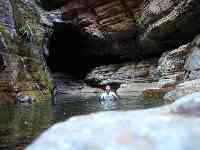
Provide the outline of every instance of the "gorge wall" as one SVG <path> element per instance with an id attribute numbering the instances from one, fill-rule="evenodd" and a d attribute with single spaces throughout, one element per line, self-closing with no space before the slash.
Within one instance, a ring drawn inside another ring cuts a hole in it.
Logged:
<path id="1" fill-rule="evenodd" d="M 52 84 L 46 64 L 46 61 L 52 71 L 68 71 L 76 74 L 79 67 L 78 74 L 96 66 L 133 61 L 137 62 L 147 58 L 155 57 L 159 57 L 163 52 L 175 49 L 192 41 L 195 36 L 199 34 L 200 28 L 199 24 L 200 18 L 200 2 L 193 0 L 103 0 L 96 0 L 92 1 L 84 0 L 52 0 L 48 2 L 41 0 L 32 1 L 18 0 L 6 1 L 0 0 L 0 10 L 1 14 L 0 19 L 0 67 L 1 71 L 0 74 L 1 80 L 0 87 L 0 95 L 2 100 L 9 101 L 12 99 L 22 99 L 26 98 L 41 99 L 49 97 L 52 89 Z M 184 53 L 185 55 L 189 53 L 191 49 L 189 47 L 188 53 Z M 185 65 L 183 61 L 182 68 Z"/>
<path id="2" fill-rule="evenodd" d="M 7 0 L 1 0 L 0 3 L 0 54 L 1 61 L 0 66 L 1 69 L 0 74 L 0 103 L 12 103 L 18 100 L 32 99 L 36 100 L 45 99 L 51 96 L 51 81 L 48 72 L 45 68 L 45 63 L 42 58 L 40 51 L 42 47 L 43 33 L 43 29 L 39 22 L 40 16 L 36 6 L 34 2 L 30 1 L 14 0 L 11 1 Z"/>
<path id="3" fill-rule="evenodd" d="M 83 31 L 88 33 L 93 36 L 106 40 L 110 40 L 111 46 L 110 51 L 122 54 L 126 52 L 136 58 L 139 56 L 147 57 L 159 55 L 164 51 L 176 48 L 191 41 L 198 34 L 200 29 L 199 26 L 199 2 L 186 0 L 182 1 L 176 0 L 169 0 L 165 1 L 161 0 L 138 0 L 134 1 L 130 0 L 116 0 L 112 1 L 106 0 L 98 0 L 90 2 L 83 0 L 79 0 L 75 1 L 67 1 L 63 9 L 62 17 L 65 22 L 75 24 L 80 27 Z M 104 48 L 96 52 L 103 53 L 105 50 L 108 54 L 109 50 Z"/>

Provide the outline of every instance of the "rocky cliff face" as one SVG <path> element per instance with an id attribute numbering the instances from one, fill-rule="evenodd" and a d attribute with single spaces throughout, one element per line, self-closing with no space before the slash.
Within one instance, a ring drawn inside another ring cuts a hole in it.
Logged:
<path id="1" fill-rule="evenodd" d="M 150 93 L 155 92 L 162 95 L 176 87 L 175 85 L 185 80 L 185 71 L 189 73 L 190 79 L 198 78 L 198 72 L 199 64 L 194 60 L 197 60 L 198 50 L 195 50 L 198 46 L 194 44 L 190 45 L 189 43 L 199 34 L 199 13 L 200 3 L 193 0 L 175 1 L 167 0 L 133 1 L 122 0 L 124 1 L 115 1 L 96 1 L 94 2 L 70 1 L 63 7 L 63 18 L 67 24 L 69 22 L 79 26 L 87 33 L 100 39 L 106 39 L 110 37 L 111 53 L 115 52 L 122 56 L 125 52 L 134 60 L 152 57 L 159 56 L 163 53 L 162 57 L 158 60 L 158 69 L 147 68 L 145 69 L 141 67 L 139 70 L 126 64 L 119 66 L 113 66 L 96 68 L 86 77 L 86 81 L 92 85 L 113 84 L 118 86 L 128 80 L 129 82 L 137 80 L 142 76 L 147 79 L 151 76 L 152 79 L 166 78 L 171 80 L 170 86 L 169 88 L 167 83 L 163 88 L 158 81 L 158 86 L 150 88 Z M 108 52 L 108 49 L 102 49 L 97 52 Z M 124 72 L 118 75 L 118 70 L 122 69 Z M 128 49 L 118 46 L 124 44 Z M 132 72 L 131 75 L 125 75 L 127 72 Z M 134 65 L 139 67 L 141 62 Z M 151 60 L 147 64 L 153 65 L 152 64 Z M 123 68 L 129 68 L 124 71 Z M 192 50 L 194 54 L 190 54 Z M 141 74 L 138 76 L 133 74 Z M 186 65 L 184 64 L 187 59 Z M 117 50 L 123 50 L 121 52 Z"/>
<path id="2" fill-rule="evenodd" d="M 40 16 L 39 16 L 37 7 L 34 2 L 30 1 L 14 0 L 11 1 L 7 0 L 1 0 L 0 3 L 0 39 L 0 57 L 1 61 L 0 66 L 1 70 L 0 75 L 1 80 L 0 85 L 0 103 L 14 102 L 16 100 L 22 101 L 27 100 L 38 100 L 50 97 L 51 83 L 47 70 L 45 70 L 44 62 L 41 57 L 40 50 L 42 48 L 43 30 L 39 23 Z"/>
<path id="3" fill-rule="evenodd" d="M 130 54 L 137 46 L 136 40 L 137 36 L 137 30 L 135 16 L 135 12 L 142 0 L 133 1 L 127 0 L 129 1 L 119 0 L 111 1 L 107 0 L 99 1 L 98 0 L 92 1 L 77 0 L 75 1 L 68 1 L 63 8 L 63 18 L 66 23 L 71 23 L 76 25 L 80 27 L 82 31 L 99 40 L 93 41 L 94 45 L 96 41 L 97 46 L 92 49 L 97 49 L 94 53 L 101 55 L 105 54 L 118 55 L 122 56 L 126 58 L 131 58 Z M 106 45 L 100 49 L 98 44 L 101 40 Z"/>
<path id="4" fill-rule="evenodd" d="M 127 50 L 128 53 L 137 58 L 138 55 L 143 57 L 147 57 L 159 55 L 163 52 L 180 46 L 189 42 L 198 34 L 200 29 L 198 25 L 199 23 L 199 9 L 200 5 L 199 2 L 192 0 L 177 1 L 167 0 L 168 1 L 160 0 L 149 0 L 151 1 L 141 0 L 132 1 L 128 0 L 116 0 L 112 1 L 106 0 L 98 1 L 100 0 L 93 1 L 91 2 L 82 0 L 77 0 L 75 1 L 67 1 L 63 9 L 63 18 L 66 23 L 70 22 L 77 25 L 82 28 L 82 30 L 90 34 L 107 40 L 110 38 L 111 40 L 112 48 L 110 48 L 116 52 L 121 50 L 119 49 L 123 49 L 122 55 Z M 184 30 L 187 28 L 188 30 Z"/>
<path id="5" fill-rule="evenodd" d="M 185 70 L 191 69 L 188 65 L 184 68 L 186 58 L 192 50 L 183 46 L 183 50 L 180 56 L 179 53 L 180 46 L 190 43 L 193 39 L 200 31 L 199 23 L 200 3 L 194 0 L 175 1 L 169 0 L 138 0 L 134 1 L 130 0 L 97 0 L 93 1 L 81 0 L 58 1 L 52 0 L 48 2 L 42 0 L 30 1 L 19 0 L 5 1 L 0 1 L 0 34 L 0 59 L 1 95 L 2 99 L 22 98 L 28 96 L 36 98 L 45 98 L 50 94 L 51 84 L 49 77 L 48 72 L 45 68 L 45 62 L 41 53 L 54 58 L 54 53 L 49 52 L 48 39 L 51 35 L 49 30 L 54 30 L 52 36 L 56 33 L 56 25 L 64 24 L 64 28 L 70 26 L 77 29 L 76 34 L 83 38 L 78 39 L 80 43 L 84 43 L 84 48 L 81 53 L 80 58 L 84 57 L 81 62 L 94 58 L 88 63 L 92 65 L 94 61 L 101 61 L 105 58 L 108 59 L 108 63 L 116 62 L 109 59 L 113 58 L 121 63 L 122 61 L 138 60 L 155 56 L 159 56 L 166 51 L 172 51 L 163 54 L 163 59 L 160 59 L 159 64 L 163 73 L 163 69 L 168 72 L 171 67 L 167 66 L 166 61 L 172 63 L 175 70 L 170 73 L 178 76 L 184 75 Z M 144 68 L 139 71 L 142 76 L 152 76 L 152 72 L 156 72 L 151 66 L 149 70 Z M 60 7 L 57 10 L 46 12 L 36 5 L 38 4 L 47 10 L 51 10 Z M 72 56 L 76 56 L 77 52 L 73 52 Z M 65 32 L 61 36 L 68 36 Z M 190 79 L 194 78 L 190 72 Z M 133 66 L 140 66 L 138 63 Z M 173 52 L 173 49 L 177 49 L 177 51 Z M 186 63 L 190 64 L 191 60 Z M 57 39 L 59 35 L 54 37 Z M 63 39 L 63 46 L 65 42 Z M 71 34 L 75 33 L 75 30 Z M 150 60 L 150 66 L 152 65 Z"/>
<path id="6" fill-rule="evenodd" d="M 193 0 L 176 1 L 166 0 L 168 1 L 160 0 L 152 0 L 148 1 L 144 1 L 144 3 L 142 6 L 141 20 L 142 20 L 140 27 L 143 27 L 143 31 L 140 35 L 140 41 L 141 51 L 148 52 L 145 54 L 151 54 L 156 51 L 159 53 L 171 49 L 176 48 L 191 41 L 200 31 L 199 24 L 200 19 L 199 18 L 200 10 L 199 12 L 200 2 Z"/>

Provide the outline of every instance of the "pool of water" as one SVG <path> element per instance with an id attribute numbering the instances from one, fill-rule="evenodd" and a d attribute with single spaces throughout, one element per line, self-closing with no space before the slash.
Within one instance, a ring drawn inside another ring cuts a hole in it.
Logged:
<path id="1" fill-rule="evenodd" d="M 30 143 L 46 129 L 56 122 L 63 121 L 72 116 L 79 115 L 87 114 L 100 111 L 123 110 L 128 110 L 148 108 L 158 106 L 163 104 L 163 100 L 149 100 L 151 99 L 146 100 L 138 97 L 124 97 L 117 101 L 111 101 L 107 102 L 105 101 L 101 102 L 98 100 L 98 96 L 87 97 L 70 97 L 66 94 L 59 94 L 57 98 L 60 101 L 53 105 L 50 101 L 45 101 L 38 103 L 33 104 L 13 105 L 6 105 L 0 106 L 0 150 L 19 150 L 23 149 L 26 145 Z"/>
<path id="2" fill-rule="evenodd" d="M 160 99 L 144 99 L 140 97 L 134 96 L 128 96 L 120 97 L 120 101 L 104 101 L 100 102 L 98 98 L 99 95 L 91 94 L 82 95 L 80 94 L 70 95 L 70 93 L 75 90 L 80 88 L 84 84 L 80 81 L 74 80 L 72 77 L 65 74 L 56 74 L 54 78 L 54 83 L 58 89 L 54 101 L 50 100 L 42 101 L 38 103 L 29 104 L 11 105 L 4 105 L 0 106 L 0 150 L 21 150 L 29 144 L 43 132 L 54 123 L 66 120 L 70 117 L 78 115 L 82 115 L 101 111 L 126 110 L 144 109 L 159 106 L 164 104 L 164 101 Z"/>

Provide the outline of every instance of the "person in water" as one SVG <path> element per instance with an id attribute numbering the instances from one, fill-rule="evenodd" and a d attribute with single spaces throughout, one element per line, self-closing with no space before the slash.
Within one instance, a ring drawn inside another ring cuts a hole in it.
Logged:
<path id="1" fill-rule="evenodd" d="M 105 92 L 101 94 L 100 99 L 101 100 L 109 101 L 110 99 L 110 101 L 114 100 L 118 100 L 119 99 L 115 92 L 113 92 L 112 93 L 111 88 L 108 84 L 105 89 Z"/>

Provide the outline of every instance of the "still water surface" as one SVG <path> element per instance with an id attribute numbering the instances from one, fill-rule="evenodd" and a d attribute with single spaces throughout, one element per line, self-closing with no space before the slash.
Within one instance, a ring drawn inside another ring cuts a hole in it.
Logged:
<path id="1" fill-rule="evenodd" d="M 72 116 L 78 115 L 87 114 L 100 111 L 123 110 L 128 110 L 149 108 L 158 106 L 163 105 L 163 101 L 159 100 L 143 99 L 139 97 L 123 97 L 118 101 L 100 102 L 98 99 L 98 95 L 89 97 L 72 97 L 67 94 L 61 94 L 61 93 L 57 95 L 57 103 L 53 105 L 51 101 L 43 101 L 39 103 L 32 104 L 14 105 L 6 105 L 0 106 L 0 150 L 20 150 L 24 148 L 28 144 L 34 140 L 37 137 L 46 129 L 56 122 L 63 121 L 67 119 Z"/>
<path id="2" fill-rule="evenodd" d="M 148 108 L 160 105 L 162 105 L 162 100 L 147 100 L 141 99 L 137 97 L 131 97 L 121 98 L 120 101 L 99 102 L 97 97 L 83 98 L 68 98 L 67 95 L 60 95 L 60 102 L 54 105 L 53 105 L 48 101 L 44 101 L 39 103 L 28 105 L 30 104 L 24 105 L 11 105 L 7 106 L 7 105 L 0 106 L 0 150 L 9 150 L 22 149 L 34 139 L 42 132 L 50 126 L 56 122 L 63 121 L 72 116 L 86 114 L 94 112 L 102 111 L 119 110 L 128 110 Z"/>

